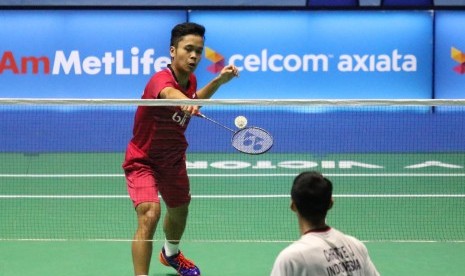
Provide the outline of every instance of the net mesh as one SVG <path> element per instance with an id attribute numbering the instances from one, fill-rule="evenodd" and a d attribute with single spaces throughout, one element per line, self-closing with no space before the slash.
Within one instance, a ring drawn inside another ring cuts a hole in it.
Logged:
<path id="1" fill-rule="evenodd" d="M 335 205 L 328 215 L 328 224 L 366 241 L 465 241 L 465 184 L 465 101 L 231 101 L 198 101 L 203 113 L 230 128 L 235 128 L 234 119 L 239 115 L 246 116 L 249 125 L 266 129 L 273 136 L 274 144 L 270 151 L 261 155 L 241 154 L 231 146 L 231 132 L 200 118 L 192 118 L 186 134 L 188 140 L 187 165 L 190 178 L 192 199 L 188 224 L 183 240 L 196 241 L 293 241 L 299 236 L 296 218 L 290 209 L 290 187 L 293 179 L 300 171 L 319 170 L 334 182 Z M 0 100 L 0 223 L 0 240 L 131 240 L 136 227 L 136 218 L 133 206 L 127 194 L 125 179 L 121 166 L 127 144 L 131 137 L 134 113 L 138 105 L 170 106 L 183 105 L 185 101 L 93 100 L 5 100 Z M 155 233 L 155 239 L 164 240 L 161 223 Z"/>

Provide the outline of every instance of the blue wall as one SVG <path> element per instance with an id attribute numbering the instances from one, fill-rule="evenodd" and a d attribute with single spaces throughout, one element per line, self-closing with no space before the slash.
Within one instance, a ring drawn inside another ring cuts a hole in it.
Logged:
<path id="1" fill-rule="evenodd" d="M 240 111 L 248 118 L 249 124 L 267 129 L 274 137 L 275 143 L 271 151 L 277 153 L 291 152 L 317 154 L 337 153 L 408 152 L 465 152 L 465 142 L 463 138 L 465 115 L 463 108 L 460 112 L 433 113 L 427 110 L 400 111 L 388 110 L 355 112 L 347 111 L 307 113 L 290 112 L 285 110 L 263 111 Z M 59 110 L 55 108 L 39 110 L 24 109 L 1 111 L 0 130 L 0 152 L 38 153 L 43 152 L 123 152 L 131 136 L 134 111 L 129 109 L 123 110 L 99 109 L 87 110 Z M 231 133 L 224 129 L 200 118 L 192 118 L 187 134 L 191 152 L 235 152 L 230 144 Z M 210 110 L 204 112 L 210 117 L 234 129 L 233 118 L 239 114 L 237 110 L 225 111 Z"/>
<path id="2" fill-rule="evenodd" d="M 241 77 L 221 88 L 215 98 L 420 98 L 465 98 L 465 73 L 460 70 L 465 64 L 465 38 L 458 29 L 465 24 L 465 11 L 355 11 L 266 10 L 260 11 L 156 10 L 24 10 L 0 10 L 0 36 L 7 39 L 0 40 L 0 98 L 138 98 L 150 76 L 168 63 L 169 31 L 174 24 L 188 20 L 197 21 L 207 26 L 206 47 L 223 57 L 225 62 L 232 62 L 241 67 Z M 251 113 L 247 116 L 272 132 L 276 139 L 275 152 L 297 151 L 318 153 L 335 152 L 362 152 L 463 151 L 463 110 L 451 112 L 439 107 L 434 113 L 403 112 L 321 113 L 294 117 L 294 113 L 281 113 L 284 123 L 275 125 L 271 118 L 276 114 Z M 0 109 L 0 152 L 91 151 L 122 151 L 131 135 L 133 110 L 120 111 L 103 110 L 96 112 L 45 109 L 38 113 L 25 110 Z M 194 120 L 188 134 L 192 151 L 207 151 L 204 141 L 196 139 L 195 132 L 221 137 L 208 144 L 208 151 L 232 150 L 222 130 Z M 197 71 L 200 86 L 214 76 L 210 69 L 213 62 L 205 55 Z M 287 121 L 294 121 L 306 133 L 305 140 L 287 139 Z M 229 121 L 236 115 L 212 112 L 213 116 L 220 120 Z M 302 62 L 305 56 L 316 58 L 305 71 Z"/>

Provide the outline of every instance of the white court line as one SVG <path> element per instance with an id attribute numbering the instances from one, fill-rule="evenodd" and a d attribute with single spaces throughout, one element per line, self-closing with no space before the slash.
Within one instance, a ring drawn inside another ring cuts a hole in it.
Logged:
<path id="1" fill-rule="evenodd" d="M 465 194 L 396 194 L 342 194 L 340 195 L 333 195 L 333 197 L 340 198 L 465 198 Z M 128 198 L 128 195 L 0 195 L 0 199 L 115 199 Z M 274 195 L 192 195 L 192 198 L 210 199 L 225 198 L 223 199 L 236 198 L 288 198 L 291 196 L 280 194 Z"/>
<path id="2" fill-rule="evenodd" d="M 332 173 L 326 173 L 323 175 L 330 177 L 464 177 L 465 173 Z M 0 178 L 94 178 L 117 177 L 124 177 L 124 174 L 0 174 Z M 285 173 L 269 174 L 239 174 L 241 173 L 233 174 L 198 174 L 192 173 L 188 175 L 191 177 L 293 177 L 297 175 L 295 173 L 289 174 Z"/>
<path id="3" fill-rule="evenodd" d="M 348 194 L 344 195 L 333 195 L 334 197 L 349 198 L 460 198 L 465 197 L 465 194 L 401 194 L 397 195 L 387 194 Z M 124 177 L 124 174 L 0 174 L 0 178 L 93 178 L 116 177 Z M 128 195 L 0 195 L 0 199 L 35 198 L 60 199 L 113 199 L 128 198 Z M 463 177 L 465 174 L 446 174 L 442 173 L 438 174 L 412 173 L 371 173 L 369 174 L 325 174 L 326 176 L 361 177 L 373 176 L 390 177 L 442 177 L 446 176 L 457 177 Z M 295 174 L 190 174 L 191 177 L 262 177 L 295 176 Z M 290 195 L 193 195 L 192 198 L 288 198 Z"/>
<path id="4" fill-rule="evenodd" d="M 132 239 L 86 239 L 46 238 L 38 239 L 30 238 L 22 238 L 14 239 L 4 238 L 0 238 L 0 242 L 132 242 Z M 295 242 L 292 240 L 184 240 L 184 242 L 197 243 L 288 243 Z M 362 240 L 362 242 L 367 243 L 465 243 L 465 240 L 404 240 Z M 148 241 L 158 242 L 165 240 L 150 240 Z"/>

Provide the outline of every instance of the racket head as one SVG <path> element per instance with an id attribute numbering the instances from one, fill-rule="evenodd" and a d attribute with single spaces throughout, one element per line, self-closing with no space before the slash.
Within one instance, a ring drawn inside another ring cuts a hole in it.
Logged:
<path id="1" fill-rule="evenodd" d="M 232 146 L 239 151 L 245 153 L 255 155 L 262 154 L 270 150 L 273 145 L 273 138 L 270 133 L 265 130 L 261 128 L 255 127 L 246 127 L 235 132 L 231 140 Z"/>

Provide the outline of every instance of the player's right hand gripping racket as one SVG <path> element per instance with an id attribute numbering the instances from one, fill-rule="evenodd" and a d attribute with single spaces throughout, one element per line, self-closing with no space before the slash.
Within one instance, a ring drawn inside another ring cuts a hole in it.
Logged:
<path id="1" fill-rule="evenodd" d="M 270 133 L 265 130 L 261 128 L 255 127 L 247 127 L 240 129 L 236 131 L 219 123 L 216 121 L 204 115 L 199 113 L 197 116 L 207 120 L 216 124 L 232 132 L 233 134 L 231 141 L 233 147 L 239 151 L 244 153 L 256 155 L 258 154 L 262 154 L 270 150 L 273 145 L 273 138 Z"/>

